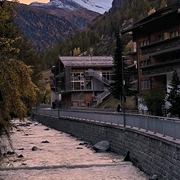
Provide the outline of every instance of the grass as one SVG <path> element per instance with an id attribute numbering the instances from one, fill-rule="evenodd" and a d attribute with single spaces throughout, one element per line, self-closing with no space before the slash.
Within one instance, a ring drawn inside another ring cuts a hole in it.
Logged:
<path id="1" fill-rule="evenodd" d="M 116 99 L 111 95 L 109 96 L 100 104 L 98 108 L 108 109 L 112 109 L 116 110 L 117 106 L 119 103 L 121 104 L 120 100 Z M 124 104 L 126 105 L 126 109 L 133 110 L 137 109 L 136 105 L 136 101 L 134 96 L 128 96 L 127 98 L 127 102 Z"/>

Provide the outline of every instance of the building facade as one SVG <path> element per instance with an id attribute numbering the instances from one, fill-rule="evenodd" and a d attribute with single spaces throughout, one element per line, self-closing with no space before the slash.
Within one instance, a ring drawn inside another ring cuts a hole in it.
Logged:
<path id="1" fill-rule="evenodd" d="M 172 77 L 171 72 L 172 74 L 173 69 L 177 69 L 180 73 L 180 4 L 178 3 L 170 6 L 165 7 L 156 11 L 145 18 L 141 20 L 134 24 L 130 29 L 122 30 L 122 34 L 132 32 L 133 41 L 136 43 L 137 62 L 138 74 L 138 91 L 139 95 L 144 93 L 153 89 L 161 89 L 167 93 L 169 89 L 168 85 Z M 165 107 L 168 108 L 168 102 Z"/>
<path id="2" fill-rule="evenodd" d="M 54 75 L 54 82 L 51 86 L 51 102 L 59 101 L 62 108 L 76 107 L 89 106 L 93 106 L 97 105 L 102 102 L 104 98 L 110 95 L 109 88 L 112 78 L 113 58 L 110 56 L 63 56 L 58 59 L 56 65 L 51 70 Z"/>

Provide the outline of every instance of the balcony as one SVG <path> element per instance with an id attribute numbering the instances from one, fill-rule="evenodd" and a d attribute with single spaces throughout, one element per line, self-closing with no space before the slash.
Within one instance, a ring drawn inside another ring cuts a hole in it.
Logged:
<path id="1" fill-rule="evenodd" d="M 180 59 L 176 60 L 175 60 L 162 63 L 148 66 L 140 68 L 142 69 L 142 75 L 147 76 L 154 76 L 166 74 L 166 73 L 171 72 L 175 69 L 179 68 L 180 66 Z"/>
<path id="2" fill-rule="evenodd" d="M 88 77 L 86 76 L 91 76 L 97 79 L 105 84 L 109 86 L 110 85 L 110 81 L 102 76 L 100 74 L 93 70 L 89 70 L 85 71 L 85 76 Z"/>
<path id="3" fill-rule="evenodd" d="M 161 41 L 157 41 L 159 42 L 152 43 L 149 45 L 141 47 L 142 55 L 150 56 L 154 56 L 157 55 L 162 54 L 173 51 L 178 50 L 180 49 L 180 36 L 176 36 L 176 37 L 171 38 Z"/>

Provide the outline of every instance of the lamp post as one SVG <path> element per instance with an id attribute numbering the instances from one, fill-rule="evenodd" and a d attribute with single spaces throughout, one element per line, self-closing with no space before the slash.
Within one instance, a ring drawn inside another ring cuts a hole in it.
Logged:
<path id="1" fill-rule="evenodd" d="M 123 115 L 124 129 L 126 126 L 126 122 L 125 109 L 125 94 L 124 90 L 125 92 L 124 85 L 125 87 L 124 73 L 124 61 L 123 57 L 121 57 L 122 65 L 122 94 L 123 102 L 122 100 L 123 106 Z"/>

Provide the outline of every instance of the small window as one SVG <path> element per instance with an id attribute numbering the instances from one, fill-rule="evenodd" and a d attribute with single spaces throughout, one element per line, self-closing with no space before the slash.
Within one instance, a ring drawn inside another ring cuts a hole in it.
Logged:
<path id="1" fill-rule="evenodd" d="M 147 66 L 151 65 L 151 62 L 149 58 L 147 61 Z"/>
<path id="2" fill-rule="evenodd" d="M 173 30 L 175 31 L 171 31 L 170 34 L 170 38 L 172 38 L 178 36 L 179 36 L 179 34 L 178 30 Z"/>
<path id="3" fill-rule="evenodd" d="M 150 79 L 148 80 L 142 80 L 141 83 L 141 90 L 151 89 L 151 84 Z"/>
<path id="4" fill-rule="evenodd" d="M 149 39 L 146 40 L 146 45 L 149 45 Z"/>
<path id="5" fill-rule="evenodd" d="M 170 38 L 174 37 L 174 31 L 171 31 L 170 34 Z"/>
<path id="6" fill-rule="evenodd" d="M 158 41 L 162 41 L 164 38 L 164 36 L 163 35 L 159 35 L 158 37 Z"/>
<path id="7" fill-rule="evenodd" d="M 175 32 L 175 36 L 179 36 L 179 33 L 177 29 Z"/>
<path id="8" fill-rule="evenodd" d="M 140 42 L 140 47 L 144 46 L 143 45 L 143 41 Z"/>

